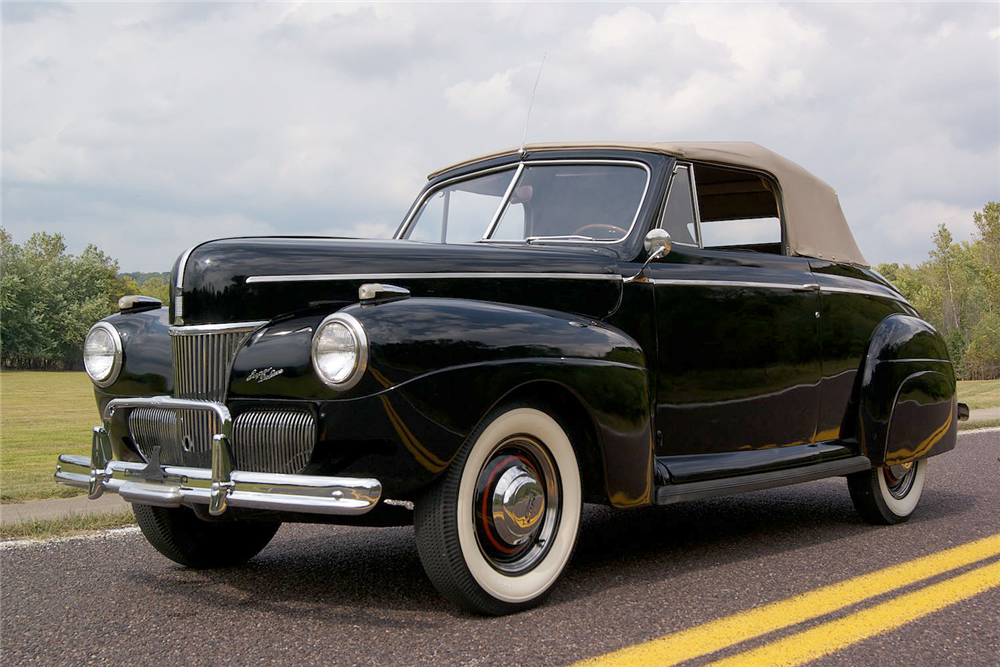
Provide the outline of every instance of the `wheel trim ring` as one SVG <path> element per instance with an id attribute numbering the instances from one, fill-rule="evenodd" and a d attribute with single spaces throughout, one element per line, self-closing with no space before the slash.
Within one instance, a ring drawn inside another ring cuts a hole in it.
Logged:
<path id="1" fill-rule="evenodd" d="M 501 546 L 490 529 L 491 521 L 487 507 L 492 491 L 492 482 L 503 468 L 501 463 L 490 473 L 483 499 L 482 507 L 473 506 L 473 524 L 481 521 L 484 525 L 480 526 L 494 547 L 503 553 L 514 554 L 521 551 L 524 555 L 508 563 L 490 556 L 489 550 L 479 539 L 480 530 L 476 530 L 477 542 L 482 555 L 493 568 L 506 575 L 524 575 L 545 558 L 551 545 L 551 538 L 558 530 L 560 504 L 559 500 L 560 492 L 559 476 L 543 442 L 527 434 L 515 434 L 504 439 L 492 448 L 477 476 L 477 493 L 483 472 L 492 466 L 505 449 L 524 450 L 534 458 L 543 459 L 537 464 L 513 453 L 506 458 L 523 461 L 539 473 L 545 490 L 545 505 L 540 525 L 526 545 L 519 545 L 512 548 Z"/>

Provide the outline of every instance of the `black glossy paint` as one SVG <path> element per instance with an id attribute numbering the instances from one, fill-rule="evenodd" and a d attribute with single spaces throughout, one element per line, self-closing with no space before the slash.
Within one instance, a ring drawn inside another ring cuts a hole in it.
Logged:
<path id="1" fill-rule="evenodd" d="M 414 298 L 375 305 L 352 306 L 344 310 L 362 322 L 371 342 L 369 369 L 361 383 L 343 394 L 320 383 L 312 372 L 310 356 L 311 333 L 320 319 L 317 315 L 290 319 L 265 328 L 252 337 L 233 365 L 230 399 L 312 399 L 321 401 L 320 451 L 340 452 L 348 441 L 356 454 L 343 459 L 333 454 L 338 473 L 377 476 L 393 493 L 406 495 L 442 472 L 479 420 L 497 403 L 540 383 L 572 394 L 593 420 L 603 452 L 615 452 L 604 464 L 607 494 L 620 506 L 648 503 L 650 423 L 647 365 L 640 345 L 623 332 L 599 321 L 544 310 L 459 299 Z M 282 374 L 264 383 L 247 380 L 252 370 L 264 364 L 284 370 Z M 386 443 L 396 443 L 386 455 Z"/>
<path id="2" fill-rule="evenodd" d="M 643 263 L 642 237 L 655 223 L 674 160 L 661 156 L 623 151 L 597 151 L 585 157 L 641 159 L 654 174 L 636 229 L 623 242 L 597 247 L 584 244 L 444 245 L 413 242 L 291 237 L 227 239 L 200 244 L 190 255 L 183 278 L 184 325 L 257 320 L 269 322 L 248 340 L 231 369 L 228 405 L 235 416 L 249 409 L 279 405 L 304 407 L 316 415 L 320 439 L 306 472 L 378 477 L 388 497 L 413 497 L 447 467 L 475 425 L 498 403 L 516 398 L 545 403 L 561 415 L 578 448 L 589 497 L 623 508 L 652 503 L 659 490 L 664 502 L 740 488 L 738 480 L 772 485 L 864 463 L 900 462 L 949 450 L 955 443 L 954 375 L 941 337 L 881 278 L 867 269 L 818 260 L 736 250 L 709 250 L 680 246 L 647 268 L 647 281 L 627 282 Z M 126 339 L 122 379 L 98 396 L 101 406 L 113 396 L 170 394 L 172 384 L 167 309 L 109 317 Z M 311 366 L 310 343 L 321 318 L 342 309 L 362 321 L 371 343 L 369 367 L 362 381 L 346 393 L 331 389 L 318 380 Z M 388 282 L 411 290 L 409 299 L 359 306 L 357 290 L 361 282 Z M 325 274 L 333 279 L 247 284 L 248 276 Z M 439 175 L 427 187 L 483 167 L 517 161 L 509 155 Z M 472 277 L 342 278 L 349 274 L 389 274 L 463 273 Z M 581 156 L 579 150 L 530 154 L 527 160 Z M 263 382 L 249 380 L 251 371 L 271 368 L 282 372 Z M 498 277 L 505 273 L 528 273 L 529 277 Z M 546 277 L 550 273 L 570 274 L 574 279 Z M 817 283 L 821 291 L 795 287 Z"/>
<path id="3" fill-rule="evenodd" d="M 103 412 L 104 405 L 114 397 L 168 395 L 173 392 L 171 345 L 168 332 L 169 325 L 167 308 L 160 308 L 130 313 L 117 313 L 103 320 L 116 327 L 122 339 L 123 351 L 123 363 L 118 379 L 108 388 L 95 388 L 99 409 Z"/>
<path id="4" fill-rule="evenodd" d="M 821 374 L 818 310 L 819 293 L 788 288 L 812 282 L 807 259 L 749 252 L 706 250 L 679 246 L 666 257 L 650 265 L 649 276 L 655 283 L 655 308 L 660 345 L 656 382 L 656 420 L 663 439 L 657 455 L 677 455 L 790 446 L 814 442 Z M 698 280 L 697 285 L 668 282 Z"/>
<path id="5" fill-rule="evenodd" d="M 421 242 L 309 238 L 252 238 L 214 241 L 197 247 L 190 255 L 184 277 L 184 324 L 266 320 L 288 316 L 306 309 L 328 313 L 358 301 L 358 287 L 365 282 L 377 282 L 374 278 L 346 279 L 308 279 L 294 282 L 246 283 L 247 277 L 289 275 L 320 276 L 440 273 L 483 274 L 483 278 L 391 278 L 384 281 L 411 289 L 414 295 L 474 298 L 481 300 L 520 303 L 601 317 L 607 315 L 619 298 L 619 284 L 606 280 L 565 280 L 540 282 L 534 278 L 499 278 L 490 273 L 560 273 L 582 275 L 615 275 L 616 261 L 612 250 L 600 248 L 537 246 L 498 247 L 490 244 L 447 245 Z"/>
<path id="6" fill-rule="evenodd" d="M 860 378 L 859 403 L 860 444 L 862 452 L 878 465 L 888 461 L 900 463 L 942 453 L 953 448 L 957 440 L 957 409 L 954 372 L 943 339 L 931 325 L 913 315 L 895 314 L 880 322 L 871 337 Z"/>

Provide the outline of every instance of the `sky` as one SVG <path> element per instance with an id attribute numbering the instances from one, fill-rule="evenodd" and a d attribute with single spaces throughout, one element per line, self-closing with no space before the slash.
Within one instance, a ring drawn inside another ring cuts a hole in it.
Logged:
<path id="1" fill-rule="evenodd" d="M 87 3 L 3 3 L 2 14 L 2 224 L 20 244 L 38 230 L 62 233 L 72 254 L 92 243 L 118 260 L 122 271 L 164 271 L 190 245 L 213 237 L 270 234 L 318 234 L 389 238 L 431 171 L 475 155 L 519 144 L 538 67 L 546 54 L 528 129 L 528 141 L 591 140 L 747 140 L 759 143 L 803 165 L 835 188 L 862 251 L 870 262 L 925 260 L 937 224 L 946 223 L 957 240 L 970 240 L 975 230 L 971 214 L 1000 196 L 1000 3 L 593 4 Z"/>

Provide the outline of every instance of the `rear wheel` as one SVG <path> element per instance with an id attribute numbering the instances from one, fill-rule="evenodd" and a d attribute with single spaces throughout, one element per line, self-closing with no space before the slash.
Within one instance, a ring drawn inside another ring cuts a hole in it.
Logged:
<path id="1" fill-rule="evenodd" d="M 915 509 L 920 498 L 925 480 L 928 460 L 926 458 L 910 463 L 886 466 L 854 474 L 848 476 L 848 486 L 853 503 L 856 509 L 866 521 L 876 524 L 894 524 L 906 521 Z"/>
<path id="2" fill-rule="evenodd" d="M 519 611 L 539 604 L 565 569 L 576 544 L 582 506 L 582 485 L 575 451 L 564 429 L 552 416 L 532 407 L 511 407 L 494 411 L 473 434 L 447 471 L 419 499 L 415 508 L 415 526 L 418 550 L 428 576 L 443 596 L 476 613 L 498 615 Z"/>
<path id="3" fill-rule="evenodd" d="M 189 507 L 167 508 L 138 504 L 133 504 L 133 510 L 140 528 L 146 538 L 155 549 L 168 558 L 182 565 L 199 569 L 239 566 L 259 553 L 274 536 L 281 524 L 232 521 L 211 522 L 202 520 Z"/>

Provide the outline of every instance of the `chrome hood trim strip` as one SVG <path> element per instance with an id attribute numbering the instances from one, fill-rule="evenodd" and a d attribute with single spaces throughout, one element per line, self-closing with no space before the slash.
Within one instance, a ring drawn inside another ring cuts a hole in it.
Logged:
<path id="1" fill-rule="evenodd" d="M 372 281 L 418 279 L 473 279 L 477 278 L 496 279 L 506 278 L 515 279 L 599 280 L 621 281 L 622 277 L 617 274 L 553 273 L 533 272 L 433 272 L 421 273 L 377 273 L 355 274 L 310 274 L 292 275 L 250 276 L 245 279 L 245 284 L 324 281 Z"/>

